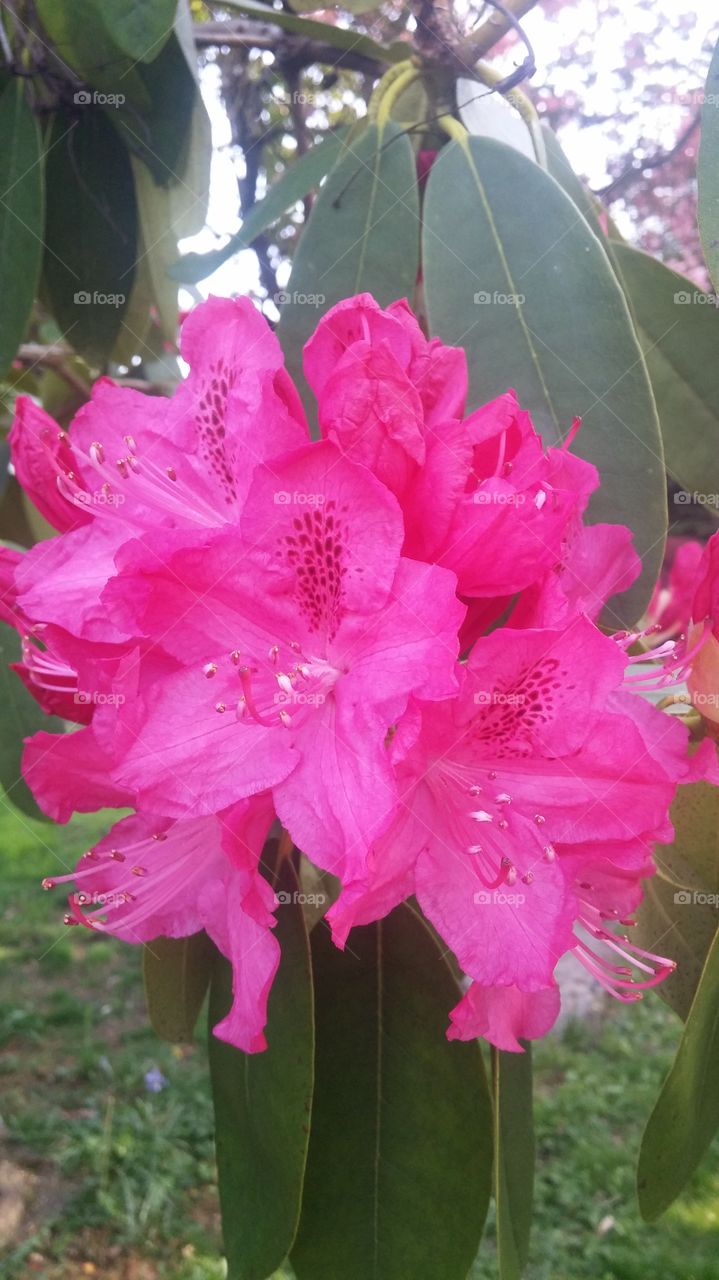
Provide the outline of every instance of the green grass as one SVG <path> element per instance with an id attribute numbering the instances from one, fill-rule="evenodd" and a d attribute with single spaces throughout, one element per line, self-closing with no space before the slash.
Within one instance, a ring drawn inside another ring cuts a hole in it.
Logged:
<path id="1" fill-rule="evenodd" d="M 34 822 L 3 808 L 0 815 L 0 1088 L 2 1098 L 3 1156 L 39 1175 L 55 1208 L 28 1238 L 6 1252 L 0 1272 L 8 1280 L 31 1275 L 44 1279 L 81 1275 L 83 1264 L 97 1267 L 86 1274 L 112 1275 L 113 1258 L 138 1250 L 168 1280 L 218 1280 L 223 1275 L 215 1201 L 212 1120 L 203 1044 L 179 1049 L 159 1041 L 148 1027 L 144 1010 L 140 950 L 63 924 L 64 904 L 61 888 L 45 894 L 39 886 L 43 876 L 72 866 L 77 857 L 109 824 L 98 817 L 78 819 L 65 829 Z M 160 1093 L 149 1093 L 144 1074 L 156 1066 L 168 1080 Z"/>
<path id="2" fill-rule="evenodd" d="M 6 1251 L 0 1269 L 2 1280 L 68 1280 L 85 1275 L 119 1280 L 131 1255 L 143 1265 L 137 1280 L 220 1280 L 224 1277 L 215 1194 L 211 1110 L 203 1044 L 179 1049 L 160 1043 L 146 1025 L 138 949 L 64 925 L 62 892 L 42 893 L 40 879 L 67 866 L 108 824 L 97 817 L 79 819 L 65 829 L 35 822 L 0 808 L 0 1156 L 40 1178 L 44 1208 L 23 1238 Z M 536 1049 L 538 1163 L 535 1226 L 528 1280 L 715 1280 L 719 1272 L 719 1156 L 715 1147 L 687 1193 L 655 1227 L 641 1224 L 632 1183 L 641 1131 L 675 1047 L 678 1025 L 656 996 L 637 1006 L 608 1005 L 605 1014 L 546 1039 Z M 472 1280 L 498 1280 L 491 1222 Z M 169 1082 L 159 1094 L 147 1092 L 144 1073 L 157 1066 Z"/>
<path id="3" fill-rule="evenodd" d="M 537 1163 L 533 1240 L 526 1280 L 684 1280 L 717 1280 L 719 1271 L 719 1154 L 716 1145 L 681 1200 L 656 1225 L 643 1224 L 637 1206 L 634 1182 L 641 1133 L 674 1052 L 680 1025 L 655 994 L 638 1005 L 624 1006 L 611 1002 L 598 1020 L 569 1024 L 563 1034 L 548 1037 L 535 1048 Z M 497 1280 L 491 1223 L 472 1280 Z"/>

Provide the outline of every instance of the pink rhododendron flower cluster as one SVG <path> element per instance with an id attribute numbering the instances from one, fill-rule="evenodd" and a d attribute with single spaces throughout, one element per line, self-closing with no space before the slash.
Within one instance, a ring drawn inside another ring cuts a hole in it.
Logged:
<path id="1" fill-rule="evenodd" d="M 450 1014 L 450 1037 L 484 1036 L 505 1050 L 548 1030 L 558 1013 L 555 965 L 568 950 L 618 999 L 631 1000 L 670 971 L 671 960 L 647 954 L 613 931 L 637 906 L 655 842 L 672 838 L 668 811 L 677 784 L 716 770 L 710 743 L 689 759 L 686 728 L 631 691 L 632 636 L 604 635 L 595 622 L 606 599 L 631 584 L 640 568 L 626 528 L 586 523 L 586 507 L 600 477 L 567 446 L 546 448 L 512 391 L 467 415 L 465 355 L 425 336 L 405 302 L 382 309 L 366 294 L 339 304 L 321 320 L 304 353 L 322 439 L 313 440 L 274 335 L 249 301 L 210 299 L 187 316 L 181 349 L 191 373 L 171 399 L 148 398 L 102 379 L 66 433 L 29 399 L 20 399 L 10 443 L 19 481 L 61 536 L 2 559 L 2 614 L 24 637 L 19 674 L 44 708 L 78 723 L 65 736 L 42 732 L 27 741 L 23 771 L 39 803 L 56 820 L 107 805 L 132 809 L 61 881 L 72 882 L 68 919 L 134 942 L 206 930 L 234 967 L 234 1004 L 215 1033 L 248 1052 L 264 1047 L 267 997 L 279 959 L 273 928 L 277 904 L 261 865 L 263 845 L 276 819 L 313 864 L 337 877 L 341 890 L 327 917 L 337 943 L 413 894 L 469 979 L 465 996 Z"/>
<path id="2" fill-rule="evenodd" d="M 661 602 L 662 610 L 659 614 L 659 626 L 666 628 L 668 618 L 674 619 L 674 630 L 686 632 L 686 651 L 684 665 L 689 696 L 694 706 L 707 721 L 714 725 L 713 736 L 719 723 L 719 533 L 715 533 L 703 548 L 699 542 L 685 540 L 677 550 Z"/>

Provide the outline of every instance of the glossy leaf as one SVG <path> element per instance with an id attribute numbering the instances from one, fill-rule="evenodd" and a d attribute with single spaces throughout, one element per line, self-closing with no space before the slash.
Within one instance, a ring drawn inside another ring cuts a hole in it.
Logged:
<path id="1" fill-rule="evenodd" d="M 98 16 L 121 50 L 135 61 L 152 62 L 172 33 L 178 0 L 95 0 Z"/>
<path id="2" fill-rule="evenodd" d="M 706 1152 L 719 1126 L 719 930 L 708 954 L 674 1062 L 650 1117 L 642 1140 L 637 1179 L 640 1208 L 644 1218 L 650 1222 L 658 1218 L 682 1191 Z"/>
<path id="3" fill-rule="evenodd" d="M 590 507 L 591 519 L 630 525 L 645 566 L 641 583 L 614 602 L 615 620 L 633 621 L 645 606 L 661 561 L 667 521 L 662 445 L 654 401 L 629 310 L 602 245 L 559 185 L 539 166 L 509 147 L 486 138 L 472 138 L 443 147 L 431 170 L 424 198 L 423 265 L 426 304 L 431 332 L 468 351 L 471 405 L 483 402 L 513 386 L 548 443 L 564 437 L 576 414 L 584 419 L 575 448 L 598 467 L 603 482 Z"/>
<path id="4" fill-rule="evenodd" d="M 710 945 L 719 922 L 719 788 L 704 782 L 679 787 L 671 811 L 671 818 L 675 828 L 675 839 L 671 845 L 658 845 L 655 851 L 657 874 L 646 883 L 644 899 L 638 911 L 634 939 L 645 949 L 665 955 L 676 963 L 676 969 L 658 988 L 658 993 L 683 1019 L 687 1017 Z"/>
<path id="5" fill-rule="evenodd" d="M 176 344 L 178 327 L 178 289 L 169 272 L 177 257 L 179 239 L 193 235 L 204 227 L 208 202 L 212 147 L 210 123 L 200 92 L 196 90 L 185 156 L 178 177 L 161 186 L 139 157 L 132 160 L 138 211 L 139 234 L 138 257 L 133 287 L 119 340 L 113 352 L 113 359 L 128 365 L 134 355 L 141 355 L 146 366 L 162 343 Z M 183 0 L 178 11 L 176 32 L 180 47 L 192 73 L 196 76 L 197 68 L 189 5 Z"/>
<path id="6" fill-rule="evenodd" d="M 555 132 L 547 126 L 543 124 L 542 131 L 544 139 L 549 173 L 566 192 L 600 240 L 604 241 L 600 223 L 597 202 L 582 180 L 572 168 Z"/>
<path id="7" fill-rule="evenodd" d="M 79 121 L 89 115 L 104 114 L 121 136 L 127 148 L 143 160 L 159 184 L 167 184 L 181 175 L 187 148 L 193 107 L 197 93 L 194 68 L 190 68 L 177 33 L 173 33 L 162 44 L 150 64 L 129 56 L 119 44 L 119 35 L 100 18 L 100 0 L 38 0 L 38 14 L 50 43 L 56 50 L 60 60 L 89 87 L 75 92 L 73 110 Z"/>
<path id="8" fill-rule="evenodd" d="M 719 313 L 711 298 L 688 279 L 671 270 L 647 254 L 616 242 L 613 247 L 636 322 L 659 412 L 668 472 L 687 490 L 719 494 L 719 361 L 715 358 L 719 347 Z"/>
<path id="9" fill-rule="evenodd" d="M 210 941 L 204 931 L 184 938 L 157 937 L 145 945 L 143 959 L 144 980 L 147 1009 L 151 1025 L 161 1039 L 174 1043 L 192 1043 L 195 1026 L 209 986 L 214 950 Z"/>
<path id="10" fill-rule="evenodd" d="M 623 243 L 623 239 L 618 230 L 607 208 L 602 205 L 572 168 L 554 131 L 543 125 L 541 131 L 544 142 L 548 172 L 559 184 L 575 205 L 599 240 L 608 257 L 622 288 L 624 287 L 618 260 L 614 252 L 615 245 Z"/>
<path id="11" fill-rule="evenodd" d="M 714 286 L 719 291 L 719 40 L 715 47 L 707 79 L 701 115 L 701 137 L 698 160 L 698 206 L 699 228 L 705 257 Z"/>
<path id="12" fill-rule="evenodd" d="M 111 95 L 112 102 L 103 104 L 116 114 L 127 104 L 133 109 L 137 126 L 139 113 L 149 108 L 150 100 L 134 60 L 121 49 L 113 33 L 102 20 L 100 0 L 35 0 L 35 9 L 48 43 L 55 49 L 62 70 L 70 71 L 102 95 Z M 72 96 L 79 116 L 100 105 L 93 101 L 93 94 L 79 88 Z M 125 103 L 116 101 L 120 94 Z"/>
<path id="13" fill-rule="evenodd" d="M 146 269 L 151 305 L 155 307 L 164 340 L 176 342 L 178 327 L 178 285 L 167 275 L 168 267 L 176 260 L 178 235 L 173 216 L 173 204 L 179 185 L 159 186 L 142 162 L 133 158 L 133 169 L 138 210 L 139 239 L 136 278 L 141 285 L 140 267 Z M 135 339 L 135 350 L 142 355 L 146 355 L 142 342 L 136 342 L 143 335 L 130 333 L 129 340 Z M 146 323 L 150 319 L 148 308 Z"/>
<path id="14" fill-rule="evenodd" d="M 278 332 L 289 369 L 311 406 L 302 374 L 302 349 L 323 313 L 340 300 L 366 290 L 372 293 L 381 305 L 413 293 L 418 269 L 419 209 L 413 152 L 409 141 L 392 122 L 381 132 L 373 125 L 348 146 L 324 183 L 298 246 L 282 306 Z"/>
<path id="15" fill-rule="evenodd" d="M 23 739 L 40 730 L 59 733 L 63 731 L 63 722 L 56 717 L 47 716 L 8 664 L 18 662 L 21 656 L 20 640 L 15 630 L 5 623 L 0 621 L 0 782 L 9 800 L 28 816 L 48 820 L 37 805 L 21 773 L 21 764 L 24 747 Z"/>
<path id="16" fill-rule="evenodd" d="M 82 354 L 100 361 L 112 350 L 132 286 L 137 244 L 137 214 L 131 161 L 117 132 L 104 114 L 90 109 L 75 121 L 60 113 L 54 123 L 46 160 L 48 190 L 44 271 L 44 293 L 65 339 Z"/>
<path id="17" fill-rule="evenodd" d="M 713 356 L 719 337 L 719 316 L 711 298 L 688 279 L 672 271 L 656 259 L 613 238 L 608 240 L 601 229 L 597 203 L 571 168 L 552 130 L 544 130 L 550 171 L 569 194 L 603 244 L 627 298 L 644 355 L 659 414 L 667 470 L 688 492 L 719 492 L 719 367 Z"/>
<path id="18" fill-rule="evenodd" d="M 490 137 L 514 147 L 530 159 L 536 159 L 534 146 L 530 132 L 524 120 L 506 99 L 475 79 L 459 77 L 456 87 L 459 118 L 471 135 Z"/>
<path id="19" fill-rule="evenodd" d="M 238 232 L 222 247 L 202 254 L 192 253 L 186 255 L 171 267 L 169 274 L 176 280 L 192 283 L 202 280 L 220 267 L 230 257 L 251 245 L 256 238 L 317 186 L 338 158 L 343 146 L 344 130 L 330 134 L 296 160 L 290 163 L 285 171 L 270 187 L 263 199 L 253 206 Z"/>
<path id="20" fill-rule="evenodd" d="M 2 197 L 0 207 L 0 375 L 5 373 L 24 337 L 33 306 L 42 256 L 44 190 L 43 185 L 43 157 L 39 127 L 25 97 L 25 86 L 21 78 L 9 82 L 0 94 L 0 173 L 2 177 Z"/>
<path id="21" fill-rule="evenodd" d="M 228 1280 L 263 1280 L 282 1264 L 294 1241 L 299 1215 L 308 1143 L 313 1084 L 313 1005 L 310 954 L 302 907 L 297 899 L 298 881 L 290 862 L 285 862 L 276 889 L 293 899 L 278 906 L 276 933 L 281 949 L 281 961 L 269 998 L 266 1051 L 248 1056 L 210 1035 L 209 1052 L 214 1104 L 218 1173 Z M 210 1028 L 226 1014 L 231 1000 L 231 975 L 228 963 L 218 954 L 211 984 Z"/>
<path id="22" fill-rule="evenodd" d="M 299 1280 L 405 1280 L 411 1276 L 464 1280 L 478 1249 L 491 1185 L 491 1108 L 479 1043 L 448 1042 L 445 1036 L 449 1011 L 461 994 L 440 947 L 421 919 L 406 905 L 380 923 L 353 930 L 345 953 L 336 950 L 323 923 L 312 934 L 317 1020 L 316 1083 L 308 1164 L 299 1234 L 290 1260 Z"/>
<path id="23" fill-rule="evenodd" d="M 525 1054 L 509 1053 L 492 1049 L 493 1098 L 494 1104 L 494 1186 L 499 1280 L 520 1280 L 528 1261 L 534 1182 L 535 1144 L 533 1121 L 533 1088 L 531 1047 L 527 1046 Z"/>
<path id="24" fill-rule="evenodd" d="M 365 34 L 358 33 L 351 28 L 337 26 L 299 16 L 286 10 L 269 9 L 259 0 L 222 0 L 224 6 L 256 18 L 264 24 L 270 23 L 307 39 L 372 59 L 380 64 L 389 64 L 407 59 L 408 47 L 406 43 L 395 43 L 384 47 Z"/>
<path id="25" fill-rule="evenodd" d="M 193 111 L 198 95 L 195 67 L 188 64 L 186 54 L 177 35 L 173 34 L 150 65 L 138 63 L 137 70 L 142 80 L 151 105 L 142 119 L 133 121 L 127 112 L 121 113 L 120 118 L 127 147 L 142 159 L 160 185 L 182 183 L 190 141 Z"/>

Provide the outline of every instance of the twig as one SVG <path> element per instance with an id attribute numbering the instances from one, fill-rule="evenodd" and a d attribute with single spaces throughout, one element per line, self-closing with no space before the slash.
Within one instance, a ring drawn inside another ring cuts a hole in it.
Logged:
<path id="1" fill-rule="evenodd" d="M 250 22 L 235 21 L 224 23 L 207 23 L 196 26 L 194 32 L 195 43 L 199 47 L 210 47 L 225 46 L 233 48 L 268 50 L 275 53 L 298 66 L 309 66 L 319 64 L 342 68 L 366 75 L 376 75 L 380 66 L 389 65 L 391 58 L 385 64 L 366 55 L 349 50 L 343 50 L 331 45 L 282 31 L 270 24 Z M 408 44 L 408 57 L 411 50 Z"/>
<path id="2" fill-rule="evenodd" d="M 46 346 L 36 343 L 24 343 L 19 349 L 16 358 L 23 366 L 29 368 L 39 366 L 49 368 L 59 376 L 73 390 L 86 399 L 90 397 L 91 388 L 89 384 L 69 367 L 66 362 L 74 357 L 74 352 L 69 348 L 63 345 L 55 344 Z"/>
<path id="3" fill-rule="evenodd" d="M 608 202 L 619 197 L 626 187 L 632 184 L 633 180 L 640 177 L 645 169 L 653 170 L 662 166 L 672 160 L 685 146 L 699 125 L 702 113 L 697 112 L 670 149 L 639 160 L 632 160 L 618 176 L 604 188 L 597 190 L 594 194 Z"/>
<path id="4" fill-rule="evenodd" d="M 467 62 L 475 62 L 486 55 L 488 51 L 504 37 L 510 29 L 518 27 L 518 21 L 536 5 L 537 0 L 504 0 L 503 8 L 508 12 L 504 14 L 495 9 L 472 37 L 466 42 L 463 52 Z"/>

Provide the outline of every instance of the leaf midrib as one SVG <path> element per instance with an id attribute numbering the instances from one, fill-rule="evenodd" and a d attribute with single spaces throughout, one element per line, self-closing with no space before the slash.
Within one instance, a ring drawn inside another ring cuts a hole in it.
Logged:
<path id="1" fill-rule="evenodd" d="M 461 147 L 466 158 L 480 198 L 505 276 L 510 287 L 509 292 L 517 296 L 520 292 L 515 281 L 494 216 L 468 142 L 456 143 Z M 539 354 L 532 340 L 531 331 L 524 317 L 523 304 L 518 302 L 516 308 L 517 316 L 550 413 L 555 427 L 557 440 L 562 438 L 560 420 L 544 376 Z"/>

